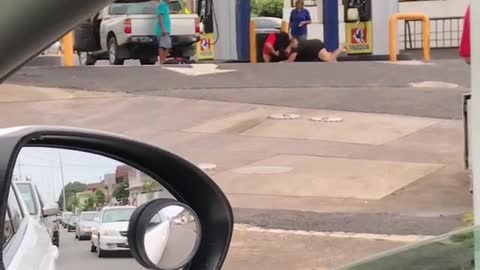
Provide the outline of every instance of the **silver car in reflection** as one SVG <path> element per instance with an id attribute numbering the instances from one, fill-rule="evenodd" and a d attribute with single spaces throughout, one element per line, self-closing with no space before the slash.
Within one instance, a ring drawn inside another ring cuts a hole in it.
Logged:
<path id="1" fill-rule="evenodd" d="M 75 237 L 79 240 L 87 239 L 91 239 L 92 231 L 92 230 L 96 225 L 95 218 L 97 218 L 99 214 L 99 212 L 95 211 L 88 211 L 86 212 L 82 212 L 79 217 L 79 220 L 76 227 Z"/>

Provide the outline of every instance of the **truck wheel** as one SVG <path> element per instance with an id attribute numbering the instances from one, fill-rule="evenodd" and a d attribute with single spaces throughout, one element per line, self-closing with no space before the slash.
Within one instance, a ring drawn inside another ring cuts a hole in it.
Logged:
<path id="1" fill-rule="evenodd" d="M 84 66 L 95 65 L 96 61 L 97 61 L 96 57 L 86 52 L 78 52 L 79 61 L 80 65 Z"/>
<path id="2" fill-rule="evenodd" d="M 124 59 L 119 59 L 119 47 L 118 45 L 115 37 L 112 37 L 109 39 L 108 46 L 109 61 L 111 65 L 123 65 L 124 63 Z"/>
<path id="3" fill-rule="evenodd" d="M 140 61 L 141 65 L 152 65 L 156 64 L 157 60 L 157 57 L 151 57 L 147 58 L 141 58 Z"/>

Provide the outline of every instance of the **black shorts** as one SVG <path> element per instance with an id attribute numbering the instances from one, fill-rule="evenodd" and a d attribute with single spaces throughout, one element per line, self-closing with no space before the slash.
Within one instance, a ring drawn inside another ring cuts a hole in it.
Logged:
<path id="1" fill-rule="evenodd" d="M 300 40 L 299 43 L 297 50 L 296 48 L 297 54 L 296 61 L 301 62 L 321 61 L 318 56 L 321 50 L 326 49 L 325 45 L 322 40 L 316 39 L 312 39 L 310 40 Z"/>

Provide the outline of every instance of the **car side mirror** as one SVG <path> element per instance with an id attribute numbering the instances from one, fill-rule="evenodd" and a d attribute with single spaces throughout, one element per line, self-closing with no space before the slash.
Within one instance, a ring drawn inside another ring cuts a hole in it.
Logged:
<path id="1" fill-rule="evenodd" d="M 177 201 L 169 199 L 158 199 L 143 205 L 135 210 L 129 223 L 128 236 L 129 245 L 134 256 L 140 261 L 147 265 L 149 269 L 162 270 L 172 270 L 181 269 L 190 262 L 198 250 L 201 239 L 201 228 L 200 221 L 196 213 L 187 205 Z"/>
<path id="2" fill-rule="evenodd" d="M 42 210 L 43 216 L 46 217 L 52 216 L 56 216 L 59 211 L 59 208 L 57 203 L 52 203 L 45 205 Z"/>
<path id="3" fill-rule="evenodd" d="M 95 217 L 94 220 L 94 222 L 99 223 L 100 223 L 100 221 L 99 217 Z"/>
<path id="4" fill-rule="evenodd" d="M 4 129 L 0 129 L 0 180 L 4 182 L 2 191 L 8 189 L 14 178 L 12 174 L 16 164 L 27 164 L 23 159 L 33 156 L 48 159 L 56 159 L 66 163 L 70 160 L 82 160 L 83 166 L 78 170 L 88 170 L 90 166 L 97 168 L 99 164 L 118 164 L 117 169 L 121 169 L 127 173 L 151 180 L 162 187 L 158 192 L 153 192 L 154 197 L 142 195 L 130 196 L 119 195 L 119 201 L 111 199 L 114 208 L 123 203 L 136 206 L 135 210 L 128 210 L 129 217 L 122 215 L 109 215 L 110 220 L 119 219 L 119 222 L 129 222 L 130 227 L 126 234 L 122 231 L 121 236 L 127 236 L 131 253 L 140 264 L 146 268 L 160 270 L 179 269 L 186 265 L 191 269 L 221 269 L 227 255 L 233 232 L 233 213 L 229 202 L 225 195 L 215 182 L 200 168 L 180 157 L 156 146 L 115 134 L 75 128 L 43 126 L 29 126 Z M 91 202 L 97 198 L 97 194 L 79 193 L 67 200 L 73 208 L 94 209 Z M 0 192 L 0 209 L 7 209 L 8 192 Z M 49 205 L 43 209 L 45 215 L 55 215 L 58 211 L 58 205 Z M 150 235 L 164 236 L 163 242 L 150 242 Z M 117 185 L 118 190 L 128 190 L 130 184 L 125 181 Z M 115 182 L 115 167 L 109 165 Z M 5 215 L 0 215 L 0 224 L 4 223 Z M 76 222 L 78 217 L 74 216 L 70 222 Z M 131 239 L 131 235 L 138 236 L 135 241 Z M 169 241 L 175 241 L 177 245 L 171 245 Z M 104 198 L 108 200 L 108 192 Z M 0 253 L 4 247 L 0 245 Z"/>

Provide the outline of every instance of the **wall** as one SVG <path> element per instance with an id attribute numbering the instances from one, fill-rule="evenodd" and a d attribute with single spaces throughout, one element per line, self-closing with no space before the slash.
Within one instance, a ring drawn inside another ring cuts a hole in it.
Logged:
<path id="1" fill-rule="evenodd" d="M 399 10 L 400 8 L 400 12 L 422 12 L 426 14 L 431 17 L 446 17 L 463 16 L 467 6 L 470 0 L 439 0 L 435 1 L 426 1 L 404 2 L 400 3 Z"/>
<path id="2" fill-rule="evenodd" d="M 139 206 L 154 199 L 164 198 L 167 199 L 175 199 L 168 191 L 164 190 L 161 191 L 149 193 L 136 193 L 135 196 L 132 196 L 131 201 L 134 206 Z M 135 197 L 137 198 L 132 198 Z"/>

